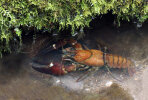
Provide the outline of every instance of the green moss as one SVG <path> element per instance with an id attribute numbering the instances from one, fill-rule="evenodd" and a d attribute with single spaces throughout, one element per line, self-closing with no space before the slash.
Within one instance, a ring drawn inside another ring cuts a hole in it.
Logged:
<path id="1" fill-rule="evenodd" d="M 1 0 L 0 3 L 0 41 L 1 43 L 5 41 L 3 48 L 1 45 L 0 50 L 0 52 L 4 50 L 9 43 L 9 41 L 14 39 L 14 36 L 19 36 L 21 41 L 21 31 L 20 26 L 30 27 L 34 27 L 38 29 L 39 30 L 44 29 L 49 31 L 58 29 L 59 30 L 67 28 L 71 28 L 72 32 L 70 33 L 74 33 L 75 30 L 87 26 L 89 26 L 90 21 L 97 15 L 105 14 L 109 12 L 107 11 L 111 11 L 114 13 L 113 14 L 117 15 L 117 20 L 119 23 L 121 19 L 124 20 L 129 20 L 134 18 L 138 18 L 139 22 L 144 22 L 148 17 L 148 9 L 147 2 L 142 0 Z"/>

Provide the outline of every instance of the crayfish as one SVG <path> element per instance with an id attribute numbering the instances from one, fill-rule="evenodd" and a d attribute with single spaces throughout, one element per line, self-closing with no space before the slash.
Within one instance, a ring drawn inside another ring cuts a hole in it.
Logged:
<path id="1" fill-rule="evenodd" d="M 107 66 L 111 68 L 127 68 L 130 75 L 131 73 L 132 75 L 132 69 L 133 63 L 130 59 L 124 58 L 124 57 L 112 54 L 110 54 L 100 51 L 102 50 L 92 49 L 88 49 L 86 46 L 84 50 L 83 47 L 83 46 L 75 40 L 73 39 L 64 39 L 66 40 L 58 41 L 57 43 L 50 45 L 49 49 L 49 58 L 51 58 L 48 63 L 49 64 L 45 64 L 45 66 L 34 66 L 32 67 L 39 71 L 52 74 L 55 75 L 63 75 L 73 71 L 81 70 L 85 70 L 87 69 L 92 70 L 90 69 L 95 69 L 95 70 L 103 66 Z M 65 48 L 63 48 L 63 47 L 68 44 L 69 45 Z M 54 56 L 54 61 L 53 59 Z"/>

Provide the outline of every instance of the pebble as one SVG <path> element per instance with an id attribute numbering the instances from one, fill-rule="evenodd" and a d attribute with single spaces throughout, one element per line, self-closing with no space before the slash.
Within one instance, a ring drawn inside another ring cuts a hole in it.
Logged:
<path id="1" fill-rule="evenodd" d="M 88 88 L 84 89 L 87 91 L 90 91 L 90 89 Z"/>
<path id="2" fill-rule="evenodd" d="M 107 81 L 109 82 L 106 82 L 105 86 L 108 87 L 109 87 L 114 83 L 111 81 Z"/>
<path id="3" fill-rule="evenodd" d="M 56 83 L 60 83 L 60 82 L 59 78 L 57 81 L 56 79 Z"/>

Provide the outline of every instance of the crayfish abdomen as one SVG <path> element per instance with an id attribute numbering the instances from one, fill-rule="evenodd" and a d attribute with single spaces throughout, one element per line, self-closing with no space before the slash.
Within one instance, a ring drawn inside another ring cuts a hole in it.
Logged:
<path id="1" fill-rule="evenodd" d="M 107 54 L 106 57 L 106 61 L 107 65 L 111 67 L 112 68 L 127 68 L 133 65 L 133 62 L 130 60 L 121 56 L 119 56 L 111 54 Z"/>

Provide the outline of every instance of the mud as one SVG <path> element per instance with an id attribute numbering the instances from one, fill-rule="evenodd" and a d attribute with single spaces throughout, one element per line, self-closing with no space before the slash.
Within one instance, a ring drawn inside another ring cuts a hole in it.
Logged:
<path id="1" fill-rule="evenodd" d="M 64 76 L 58 77 L 53 76 L 48 74 L 44 74 L 36 71 L 31 67 L 31 59 L 25 55 L 20 54 L 16 55 L 11 55 L 0 60 L 0 100 L 148 100 L 147 91 L 148 93 L 148 87 L 147 89 L 148 81 L 147 77 L 148 75 L 148 33 L 147 35 L 148 29 L 147 30 L 148 24 L 144 24 L 142 28 L 137 29 L 134 25 L 124 24 L 118 29 L 111 25 L 99 28 L 99 27 L 93 30 L 88 31 L 83 39 L 87 43 L 91 45 L 91 43 L 95 44 L 100 44 L 101 46 L 105 46 L 109 49 L 109 53 L 117 54 L 128 58 L 132 60 L 135 64 L 135 71 L 134 76 L 129 76 L 126 70 L 120 69 L 109 69 L 114 77 L 113 78 L 109 72 L 103 67 L 95 73 L 87 77 L 83 80 L 79 82 L 76 82 L 77 78 L 84 73 L 78 72 L 70 73 Z"/>

